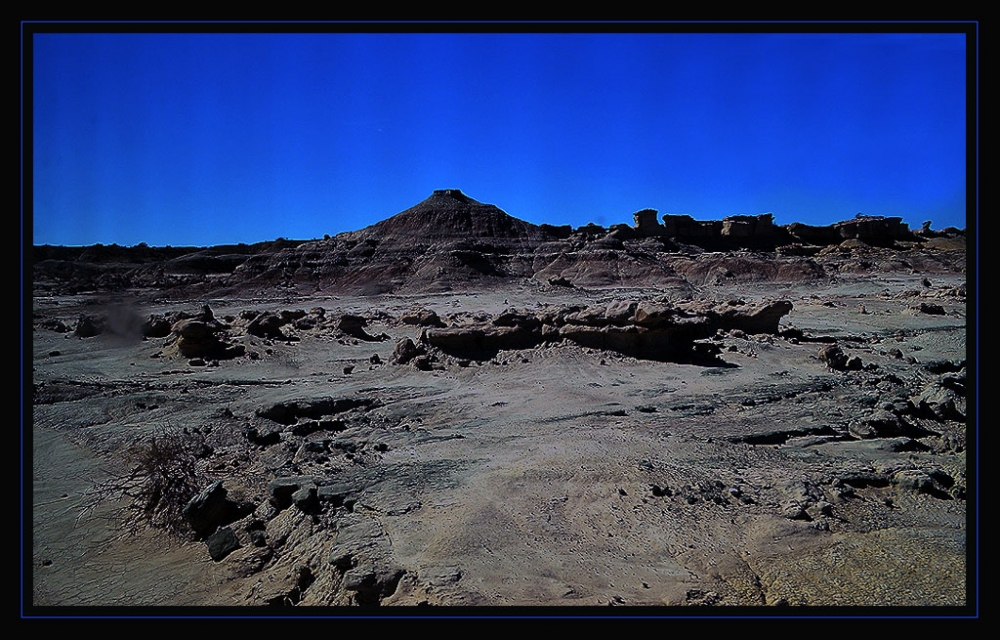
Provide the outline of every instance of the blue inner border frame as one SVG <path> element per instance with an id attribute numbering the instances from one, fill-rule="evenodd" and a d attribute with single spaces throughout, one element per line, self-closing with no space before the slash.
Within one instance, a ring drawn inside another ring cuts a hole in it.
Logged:
<path id="1" fill-rule="evenodd" d="M 156 20 L 50 19 L 23 19 L 20 23 L 20 129 L 20 212 L 21 338 L 20 465 L 21 474 L 20 613 L 21 621 L 68 619 L 114 620 L 189 619 L 407 620 L 428 619 L 461 620 L 519 619 L 560 621 L 593 619 L 630 620 L 765 620 L 856 619 L 908 620 L 921 619 L 978 621 L 981 615 L 980 588 L 979 486 L 980 426 L 978 404 L 980 375 L 978 306 L 980 257 L 979 222 L 979 22 L 975 20 L 845 20 L 841 21 L 723 20 L 403 20 Z M 972 481 L 967 488 L 968 514 L 967 543 L 967 604 L 963 607 L 730 608 L 558 607 L 381 608 L 376 611 L 356 608 L 260 609 L 256 608 L 38 607 L 31 604 L 31 526 L 32 500 L 31 463 L 32 421 L 29 379 L 32 297 L 30 274 L 32 247 L 32 130 L 31 103 L 33 35 L 45 32 L 191 32 L 219 30 L 237 32 L 393 31 L 518 32 L 610 31 L 619 32 L 757 32 L 762 30 L 792 32 L 927 32 L 960 33 L 966 35 L 967 110 L 967 233 L 973 249 L 967 256 L 967 289 L 974 293 L 967 301 L 967 370 L 975 375 L 967 401 L 967 477 Z"/>

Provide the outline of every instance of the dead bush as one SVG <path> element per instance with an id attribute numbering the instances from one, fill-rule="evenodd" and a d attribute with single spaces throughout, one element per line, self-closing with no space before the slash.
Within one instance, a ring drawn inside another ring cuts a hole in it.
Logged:
<path id="1" fill-rule="evenodd" d="M 129 473 L 115 475 L 94 487 L 87 508 L 91 511 L 97 506 L 109 500 L 123 501 L 124 516 L 121 521 L 122 527 L 129 533 L 136 533 L 142 525 L 148 525 L 181 536 L 187 536 L 192 532 L 183 514 L 184 507 L 198 492 L 205 479 L 199 476 L 196 461 L 206 453 L 207 446 L 202 435 L 185 431 L 180 433 L 158 435 L 134 446 L 127 453 L 125 459 Z"/>

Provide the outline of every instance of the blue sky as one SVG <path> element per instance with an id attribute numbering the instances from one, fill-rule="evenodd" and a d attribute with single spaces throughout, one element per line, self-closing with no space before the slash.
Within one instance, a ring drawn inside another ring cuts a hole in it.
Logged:
<path id="1" fill-rule="evenodd" d="M 666 26 L 659 33 L 517 33 L 265 33 L 34 32 L 31 110 L 33 244 L 203 246 L 284 238 L 307 239 L 362 228 L 418 203 L 435 189 L 455 188 L 529 222 L 555 224 L 632 223 L 632 213 L 645 207 L 712 220 L 735 214 L 772 212 L 777 223 L 827 224 L 864 214 L 902 217 L 914 229 L 930 219 L 933 228 L 966 227 L 966 82 L 966 39 L 962 33 L 683 33 Z"/>

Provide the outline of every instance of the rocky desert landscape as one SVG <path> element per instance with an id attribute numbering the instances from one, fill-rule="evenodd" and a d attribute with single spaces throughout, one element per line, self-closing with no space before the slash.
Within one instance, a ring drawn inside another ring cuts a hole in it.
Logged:
<path id="1" fill-rule="evenodd" d="M 413 207 L 361 230 L 315 239 L 210 247 L 35 246 L 31 262 L 31 378 L 24 409 L 27 496 L 24 607 L 37 615 L 154 614 L 290 615 L 301 609 L 347 615 L 506 615 L 806 615 L 822 613 L 965 615 L 975 601 L 974 376 L 965 230 L 910 228 L 899 219 L 866 215 L 825 227 L 775 224 L 768 213 L 706 222 L 644 208 L 612 227 L 534 225 L 454 189 L 441 189 Z"/>

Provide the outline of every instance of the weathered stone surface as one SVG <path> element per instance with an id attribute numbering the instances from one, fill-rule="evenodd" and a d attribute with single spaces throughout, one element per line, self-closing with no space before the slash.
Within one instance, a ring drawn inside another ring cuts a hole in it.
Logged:
<path id="1" fill-rule="evenodd" d="M 329 504 L 335 508 L 341 506 L 349 505 L 356 501 L 359 492 L 364 488 L 363 485 L 346 483 L 334 483 L 323 485 L 317 488 L 317 492 L 316 496 L 319 501 Z"/>
<path id="2" fill-rule="evenodd" d="M 834 343 L 823 346 L 817 353 L 817 357 L 824 362 L 832 369 L 843 370 L 847 369 L 848 356 L 843 351 L 840 346 Z"/>
<path id="3" fill-rule="evenodd" d="M 321 397 L 317 398 L 307 398 L 281 401 L 267 407 L 256 409 L 256 415 L 286 425 L 292 425 L 302 418 L 317 420 L 354 409 L 368 409 L 377 405 L 379 400 L 365 397 L 345 398 Z"/>
<path id="4" fill-rule="evenodd" d="M 436 312 L 429 309 L 422 309 L 404 312 L 399 318 L 404 324 L 429 327 L 441 327 L 445 326 Z"/>
<path id="5" fill-rule="evenodd" d="M 567 340 L 586 347 L 612 351 L 647 359 L 665 359 L 687 354 L 710 355 L 711 351 L 696 342 L 708 338 L 715 331 L 723 328 L 761 333 L 776 333 L 779 320 L 792 309 L 791 303 L 785 301 L 753 305 L 740 303 L 717 308 L 692 306 L 684 309 L 664 302 L 615 301 L 605 305 L 577 306 L 533 312 L 525 310 L 506 310 L 494 317 L 475 324 L 424 330 L 421 335 L 422 343 L 450 355 L 481 360 L 490 358 L 502 350 L 530 349 L 548 341 Z"/>
<path id="6" fill-rule="evenodd" d="M 206 320 L 198 317 L 179 320 L 171 328 L 171 332 L 176 338 L 176 346 L 180 354 L 185 357 L 194 358 L 228 359 L 240 356 L 245 353 L 245 347 L 240 344 L 230 345 L 226 339 L 227 326 L 213 319 Z"/>
<path id="7" fill-rule="evenodd" d="M 540 333 L 527 328 L 515 326 L 484 326 L 478 327 L 430 328 L 424 334 L 427 344 L 450 354 L 482 359 L 491 357 L 502 349 L 525 349 L 537 345 L 540 340 Z"/>
<path id="8" fill-rule="evenodd" d="M 198 537 L 203 537 L 213 532 L 219 527 L 235 520 L 240 515 L 240 507 L 228 499 L 226 490 L 223 486 L 222 481 L 217 481 L 204 489 L 187 503 L 182 512 L 192 529 Z"/>
<path id="9" fill-rule="evenodd" d="M 372 563 L 364 563 L 344 573 L 344 587 L 347 591 L 355 592 L 356 603 L 363 606 L 370 605 L 376 605 L 384 598 L 391 596 L 395 591 L 400 580 L 406 572 L 402 567 Z"/>
<path id="10" fill-rule="evenodd" d="M 391 360 L 394 364 L 406 364 L 416 357 L 425 354 L 424 348 L 417 346 L 409 337 L 405 337 L 398 340 L 394 348 Z"/>
<path id="11" fill-rule="evenodd" d="M 716 327 L 726 330 L 740 329 L 749 334 L 778 334 L 778 326 L 781 319 L 793 310 L 793 303 L 783 300 L 769 303 L 757 304 L 748 304 L 740 300 L 735 300 L 708 310 L 708 315 Z"/>
<path id="12" fill-rule="evenodd" d="M 382 528 L 376 520 L 356 514 L 351 514 L 340 521 L 329 555 L 329 563 L 343 572 L 358 564 L 357 559 L 364 555 L 371 555 L 372 550 L 378 551 L 385 539 L 385 534 Z"/>
<path id="13" fill-rule="evenodd" d="M 224 527 L 207 537 L 205 541 L 211 558 L 217 562 L 222 560 L 236 549 L 240 547 L 239 541 L 231 527 Z"/>
<path id="14" fill-rule="evenodd" d="M 902 435 L 910 431 L 908 425 L 895 413 L 885 410 L 878 410 L 863 418 L 851 422 L 849 428 L 851 434 L 860 438 L 890 438 Z"/>
<path id="15" fill-rule="evenodd" d="M 276 478 L 268 484 L 268 491 L 271 497 L 271 501 L 277 508 L 282 509 L 286 508 L 292 504 L 294 499 L 293 497 L 300 489 L 312 487 L 315 490 L 317 482 L 317 478 L 310 476 L 288 476 Z"/>
<path id="16" fill-rule="evenodd" d="M 282 340 L 288 339 L 281 329 L 288 321 L 276 312 L 265 311 L 252 320 L 247 327 L 247 333 L 258 337 L 271 339 Z"/>
<path id="17" fill-rule="evenodd" d="M 955 420 L 964 421 L 966 416 L 965 381 L 964 376 L 947 374 L 926 386 L 912 401 L 919 411 L 933 416 L 940 420 Z"/>
<path id="18" fill-rule="evenodd" d="M 919 494 L 928 494 L 932 496 L 947 500 L 953 499 L 952 490 L 955 484 L 953 479 L 946 473 L 937 469 L 905 469 L 893 474 L 892 483 L 902 490 Z"/>
<path id="19" fill-rule="evenodd" d="M 344 314 L 339 319 L 337 325 L 338 330 L 348 335 L 361 340 L 368 341 L 376 341 L 384 338 L 370 335 L 365 329 L 368 323 L 365 317 L 355 314 Z"/>

